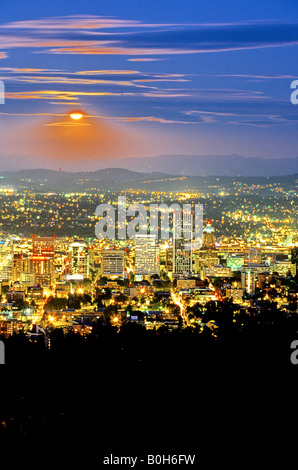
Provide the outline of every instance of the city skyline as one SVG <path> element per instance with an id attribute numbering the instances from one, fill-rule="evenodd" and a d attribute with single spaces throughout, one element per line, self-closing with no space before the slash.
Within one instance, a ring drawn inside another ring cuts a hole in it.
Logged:
<path id="1" fill-rule="evenodd" d="M 93 3 L 46 1 L 40 6 L 30 0 L 25 5 L 18 1 L 2 1 L 0 32 L 0 78 L 5 86 L 5 104 L 0 106 L 1 159 L 14 158 L 15 165 L 24 168 L 38 167 L 66 169 L 77 162 L 78 169 L 94 168 L 97 161 L 115 159 L 133 157 L 138 158 L 172 154 L 211 155 L 239 154 L 248 157 L 281 158 L 297 156 L 296 145 L 297 107 L 291 103 L 291 84 L 297 77 L 296 61 L 298 38 L 297 14 L 291 2 L 257 2 L 253 2 L 217 1 L 203 7 L 195 1 L 153 2 L 150 8 L 141 0 L 136 8 L 131 8 L 128 1 L 102 2 L 98 5 Z M 71 119 L 70 113 L 82 113 L 82 119 Z"/>
<path id="2" fill-rule="evenodd" d="M 294 0 L 174 0 L 42 0 L 1 0 L 0 31 L 0 290 L 0 418 L 1 464 L 9 468 L 30 461 L 30 465 L 93 468 L 106 464 L 140 468 L 153 464 L 195 464 L 198 469 L 239 465 L 241 461 L 267 468 L 280 457 L 283 469 L 296 458 L 295 431 L 288 427 L 296 401 L 298 353 L 298 233 L 297 228 L 298 164 L 297 141 L 298 77 L 297 65 L 298 13 Z"/>

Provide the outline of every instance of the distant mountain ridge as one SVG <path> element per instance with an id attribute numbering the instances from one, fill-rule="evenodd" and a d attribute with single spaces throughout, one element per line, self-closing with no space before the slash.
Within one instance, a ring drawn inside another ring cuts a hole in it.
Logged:
<path id="1" fill-rule="evenodd" d="M 153 170 L 158 172 L 176 175 L 197 176 L 273 176 L 288 175 L 298 173 L 298 157 L 290 158 L 266 159 L 255 157 L 244 157 L 237 155 L 224 155 L 226 156 L 214 155 L 197 156 L 189 155 L 163 155 L 165 156 L 137 158 L 121 160 L 122 167 L 136 171 L 143 171 L 148 172 Z M 120 162 L 117 162 L 118 167 Z"/>
<path id="2" fill-rule="evenodd" d="M 84 193 L 105 192 L 110 190 L 117 192 L 132 189 L 136 190 L 173 192 L 178 191 L 200 191 L 207 194 L 211 188 L 217 188 L 217 191 L 225 191 L 225 188 L 232 188 L 234 181 L 242 182 L 249 186 L 257 184 L 266 187 L 276 184 L 284 184 L 287 188 L 296 192 L 297 184 L 298 174 L 273 176 L 196 176 L 195 174 L 191 176 L 172 175 L 158 172 L 145 173 L 119 168 L 107 168 L 94 171 L 74 172 L 68 172 L 46 169 L 16 170 L 18 171 L 0 172 L 0 188 L 5 189 L 12 188 L 17 191 L 52 192 L 60 194 L 67 193 Z"/>
<path id="3" fill-rule="evenodd" d="M 124 177 L 125 171 L 159 175 L 205 176 L 276 176 L 289 175 L 298 173 L 298 157 L 288 158 L 275 158 L 267 159 L 256 157 L 245 157 L 237 155 L 160 155 L 162 156 L 135 158 L 120 158 L 84 160 L 65 163 L 65 167 L 64 178 L 74 173 L 81 174 L 105 170 L 108 179 L 112 176 L 115 178 L 129 177 L 128 173 Z M 18 171 L 30 172 L 36 174 L 43 167 L 53 172 L 51 177 L 59 177 L 58 165 L 57 161 L 39 162 L 39 168 L 37 167 L 36 159 L 31 158 L 21 159 L 17 156 L 12 156 L 8 157 L 0 156 L 0 172 L 9 172 L 11 176 L 16 176 Z M 118 172 L 115 170 L 121 170 L 121 176 Z M 24 168 L 33 168 L 28 170 Z"/>

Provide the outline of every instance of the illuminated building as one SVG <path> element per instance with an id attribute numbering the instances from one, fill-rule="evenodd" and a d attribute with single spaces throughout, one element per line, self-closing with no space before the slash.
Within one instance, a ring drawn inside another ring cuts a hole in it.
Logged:
<path id="1" fill-rule="evenodd" d="M 11 281 L 12 279 L 13 257 L 13 246 L 11 241 L 7 239 L 5 240 L 0 240 L 0 280 L 6 280 Z"/>
<path id="2" fill-rule="evenodd" d="M 82 275 L 84 278 L 88 278 L 90 274 L 90 270 L 89 255 L 86 249 L 86 245 L 83 243 L 75 242 L 71 244 L 70 243 L 69 247 L 70 267 L 72 275 Z"/>
<path id="3" fill-rule="evenodd" d="M 227 260 L 226 262 L 228 267 L 232 269 L 232 271 L 236 271 L 243 266 L 245 262 L 244 260 L 244 256 L 240 256 L 237 254 L 230 254 L 227 256 Z"/>
<path id="4" fill-rule="evenodd" d="M 101 255 L 101 275 L 109 277 L 124 277 L 125 265 L 125 254 L 124 250 L 104 250 Z"/>
<path id="5" fill-rule="evenodd" d="M 21 274 L 23 270 L 23 255 L 14 253 L 12 264 L 13 262 L 12 271 L 12 280 L 13 282 L 18 281 L 20 281 L 21 277 Z"/>
<path id="6" fill-rule="evenodd" d="M 284 260 L 282 261 L 276 261 L 273 266 L 273 271 L 278 273 L 279 275 L 284 276 L 288 276 L 289 274 L 294 277 L 296 276 L 296 264 L 290 262 L 292 261 L 288 260 Z"/>
<path id="7" fill-rule="evenodd" d="M 55 252 L 55 236 L 51 237 L 41 237 L 32 235 L 32 252 L 33 256 L 39 256 L 52 257 L 54 260 Z"/>
<path id="8" fill-rule="evenodd" d="M 160 268 L 159 249 L 155 235 L 135 235 L 135 275 L 146 276 L 150 276 L 154 274 L 160 274 Z"/>
<path id="9" fill-rule="evenodd" d="M 32 285 L 36 284 L 36 274 L 33 272 L 28 273 L 24 272 L 22 272 L 20 278 L 21 283 L 25 285 L 34 286 Z"/>
<path id="10" fill-rule="evenodd" d="M 181 217 L 181 213 L 177 212 L 174 212 L 173 217 L 173 274 L 188 274 L 192 272 L 192 247 L 193 225 L 193 216 L 192 212 L 183 211 L 183 217 Z"/>
<path id="11" fill-rule="evenodd" d="M 216 238 L 214 232 L 214 230 L 211 224 L 211 221 L 207 219 L 206 226 L 203 230 L 203 247 L 206 247 L 213 248 L 216 242 Z"/>
<path id="12" fill-rule="evenodd" d="M 211 267 L 207 267 L 209 266 L 204 267 L 203 276 L 204 279 L 208 277 L 232 277 L 232 272 L 231 268 L 220 265 L 215 265 Z"/>
<path id="13" fill-rule="evenodd" d="M 0 321 L 0 335 L 6 337 L 6 338 L 14 333 L 18 333 L 24 329 L 27 325 L 27 323 L 23 321 L 19 320 L 9 319 L 8 320 Z"/>
<path id="14" fill-rule="evenodd" d="M 33 256 L 23 257 L 23 270 L 21 274 L 21 278 L 25 276 L 26 278 L 26 274 L 33 274 L 35 277 L 35 283 L 41 285 L 42 287 L 51 286 L 54 281 L 54 260 L 52 256 L 32 255 Z M 27 276 L 27 281 L 29 278 Z"/>
<path id="15" fill-rule="evenodd" d="M 173 268 L 173 247 L 170 246 L 165 244 L 160 246 L 160 268 L 165 270 L 167 272 L 172 272 Z"/>
<path id="16" fill-rule="evenodd" d="M 248 257 L 247 259 L 249 263 L 261 263 L 262 256 L 260 255 L 262 254 L 261 249 L 251 248 L 249 250 Z"/>
<path id="17" fill-rule="evenodd" d="M 55 279 L 55 236 L 51 237 L 41 237 L 32 235 L 32 256 L 24 257 L 23 260 L 23 272 L 26 274 L 35 274 L 35 283 L 43 287 L 50 287 L 54 283 Z"/>
<path id="18" fill-rule="evenodd" d="M 257 276 L 259 273 L 268 272 L 268 268 L 269 267 L 264 264 L 252 263 L 248 263 L 241 268 L 241 279 L 242 289 L 244 289 L 249 293 L 251 293 L 256 292 L 255 291 Z"/>
<path id="19" fill-rule="evenodd" d="M 227 288 L 226 291 L 226 296 L 227 298 L 231 298 L 235 300 L 242 301 L 243 295 L 244 295 L 244 291 L 245 290 L 233 287 L 231 288 Z"/>
<path id="20" fill-rule="evenodd" d="M 219 264 L 219 262 L 218 253 L 214 250 L 210 250 L 203 249 L 196 251 L 193 256 L 194 260 L 194 272 L 197 273 L 201 273 L 201 272 L 204 268 L 205 267 L 211 267 Z"/>

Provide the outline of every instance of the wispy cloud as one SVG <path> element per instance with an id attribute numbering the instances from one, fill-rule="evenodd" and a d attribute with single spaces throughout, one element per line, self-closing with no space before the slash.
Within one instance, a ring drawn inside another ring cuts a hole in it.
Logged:
<path id="1" fill-rule="evenodd" d="M 190 26 L 174 24 L 148 24 L 137 21 L 124 20 L 91 16 L 63 17 L 14 22 L 0 26 L 0 46 L 2 50 L 19 47 L 29 47 L 43 49 L 41 52 L 55 54 L 118 55 L 164 55 L 220 52 L 237 50 L 287 46 L 298 44 L 298 24 L 289 22 L 248 22 L 194 25 Z"/>

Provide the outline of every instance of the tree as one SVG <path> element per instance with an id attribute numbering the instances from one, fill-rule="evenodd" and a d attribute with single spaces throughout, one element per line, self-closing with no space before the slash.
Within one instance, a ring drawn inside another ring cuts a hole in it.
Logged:
<path id="1" fill-rule="evenodd" d="M 108 281 L 108 278 L 105 276 L 101 276 L 99 279 L 98 283 L 101 285 L 105 285 Z"/>
<path id="2" fill-rule="evenodd" d="M 61 310 L 67 307 L 68 299 L 63 298 L 51 297 L 50 297 L 45 305 L 45 310 L 50 310 L 48 311 L 57 310 Z"/>
<path id="3" fill-rule="evenodd" d="M 118 303 L 125 303 L 128 299 L 129 298 L 125 295 L 121 293 L 119 295 L 115 297 L 115 302 Z"/>
<path id="4" fill-rule="evenodd" d="M 113 305 L 110 305 L 104 308 L 103 314 L 103 318 L 106 325 L 110 325 L 111 323 L 111 317 L 117 315 L 118 313 L 118 308 L 117 304 Z"/>
<path id="5" fill-rule="evenodd" d="M 233 271 L 232 275 L 233 277 L 233 281 L 241 281 L 241 271 Z"/>
<path id="6" fill-rule="evenodd" d="M 81 300 L 79 296 L 71 295 L 68 297 L 67 306 L 68 308 L 73 309 L 80 309 L 81 307 Z"/>

